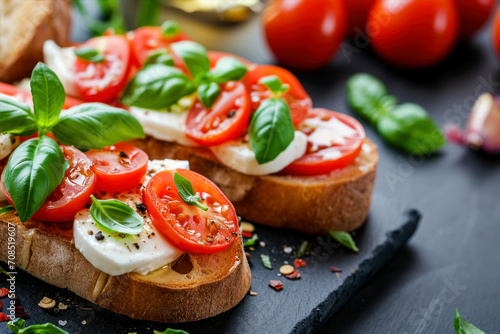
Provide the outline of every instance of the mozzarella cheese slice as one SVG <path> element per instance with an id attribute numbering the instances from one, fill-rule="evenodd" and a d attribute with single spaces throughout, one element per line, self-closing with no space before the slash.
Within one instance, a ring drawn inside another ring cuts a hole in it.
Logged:
<path id="1" fill-rule="evenodd" d="M 291 163 L 305 154 L 307 146 L 307 136 L 303 133 L 299 131 L 295 131 L 294 139 L 285 150 L 278 155 L 274 160 L 263 164 L 258 164 L 255 155 L 247 141 L 237 140 L 230 141 L 218 146 L 210 147 L 211 151 L 219 160 L 223 164 L 239 172 L 250 175 L 263 175 L 275 173 L 282 170 Z"/>
<path id="2" fill-rule="evenodd" d="M 75 217 L 73 233 L 75 246 L 88 261 L 96 268 L 110 275 L 115 276 L 130 272 L 135 272 L 144 275 L 174 261 L 183 253 L 169 242 L 155 227 L 146 213 L 142 213 L 138 208 L 143 204 L 142 197 L 142 188 L 140 187 L 135 190 L 121 193 L 97 193 L 98 199 L 116 199 L 125 203 L 136 210 L 143 218 L 145 222 L 142 232 L 136 235 L 127 235 L 108 231 L 97 225 L 90 215 L 89 209 L 82 209 Z M 185 161 L 167 160 L 152 160 L 148 165 L 148 172 L 143 184 L 146 184 L 153 175 L 163 170 L 179 168 L 189 169 L 189 163 Z"/>
<path id="3" fill-rule="evenodd" d="M 77 96 L 79 95 L 75 87 L 74 80 L 74 64 L 77 56 L 74 53 L 74 47 L 60 47 L 52 40 L 46 40 L 43 46 L 44 63 L 53 70 L 56 74 L 63 85 L 66 93 L 73 96 Z"/>
<path id="4" fill-rule="evenodd" d="M 20 143 L 20 138 L 17 136 L 13 136 L 9 134 L 0 134 L 0 160 L 6 158 Z"/>

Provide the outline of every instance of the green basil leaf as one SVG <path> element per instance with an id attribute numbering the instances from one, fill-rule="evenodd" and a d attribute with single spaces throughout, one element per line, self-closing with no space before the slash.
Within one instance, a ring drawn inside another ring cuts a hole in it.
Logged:
<path id="1" fill-rule="evenodd" d="M 360 73 L 352 76 L 347 82 L 346 88 L 347 94 L 347 99 L 349 104 L 352 109 L 366 120 L 374 124 L 376 124 L 378 118 L 396 105 L 397 99 L 393 96 L 387 95 L 387 91 L 385 85 L 379 80 L 373 76 L 365 73 Z"/>
<path id="2" fill-rule="evenodd" d="M 261 257 L 261 261 L 264 267 L 271 270 L 273 269 L 270 258 L 268 255 L 262 254 L 259 256 Z"/>
<path id="3" fill-rule="evenodd" d="M 274 75 L 269 75 L 271 76 L 267 76 L 260 78 L 259 83 L 264 85 L 270 89 L 275 95 L 278 95 L 285 92 L 289 87 L 290 86 L 288 84 L 284 84 L 283 85 L 281 80 L 278 76 Z"/>
<path id="4" fill-rule="evenodd" d="M 201 102 L 206 108 L 211 108 L 215 101 L 216 101 L 220 94 L 220 88 L 218 84 L 214 82 L 211 83 L 203 84 L 201 84 L 198 88 L 198 96 Z"/>
<path id="5" fill-rule="evenodd" d="M 19 331 L 25 327 L 25 320 L 21 318 L 15 318 L 17 319 L 8 322 L 7 325 L 9 329 L 10 330 L 15 333 L 19 333 Z"/>
<path id="6" fill-rule="evenodd" d="M 486 334 L 481 330 L 479 329 L 470 323 L 469 323 L 459 315 L 458 309 L 455 310 L 454 325 L 455 333 L 458 334 Z"/>
<path id="7" fill-rule="evenodd" d="M 144 224 L 144 219 L 133 209 L 124 203 L 117 200 L 97 200 L 92 194 L 91 196 L 92 204 L 90 208 L 90 214 L 96 224 L 103 228 L 112 232 L 128 234 L 138 234 L 143 230 Z"/>
<path id="8" fill-rule="evenodd" d="M 30 84 L 34 107 L 34 113 L 39 130 L 39 135 L 42 136 L 50 131 L 52 127 L 57 121 L 65 101 L 65 92 L 63 86 L 55 73 L 43 63 L 38 63 L 32 72 Z"/>
<path id="9" fill-rule="evenodd" d="M 155 110 L 166 110 L 171 106 L 179 101 L 183 97 L 195 92 L 196 88 L 190 79 L 180 70 L 176 68 L 159 64 L 154 64 L 146 67 L 137 73 L 135 77 L 128 83 L 122 95 L 121 101 L 126 105 Z"/>
<path id="10" fill-rule="evenodd" d="M 166 20 L 162 25 L 162 36 L 166 38 L 173 38 L 179 35 L 180 31 L 180 27 L 179 26 L 176 22 L 171 20 Z"/>
<path id="11" fill-rule="evenodd" d="M 350 249 L 356 252 L 360 251 L 359 250 L 354 241 L 349 233 L 342 231 L 336 231 L 330 230 L 329 233 L 332 237 L 333 238 L 341 244 Z"/>
<path id="12" fill-rule="evenodd" d="M 259 239 L 258 235 L 257 234 L 253 234 L 253 235 L 250 239 L 246 240 L 243 244 L 244 247 L 250 246 L 254 246 Z"/>
<path id="13" fill-rule="evenodd" d="M 129 113 L 122 109 L 109 106 L 105 104 L 97 103 L 87 103 L 78 105 L 63 111 L 58 123 L 52 129 L 54 135 L 61 144 L 71 145 L 83 150 L 94 149 L 98 149 L 115 144 L 118 142 L 145 137 L 143 129 L 139 122 Z"/>
<path id="14" fill-rule="evenodd" d="M 7 206 L 0 208 L 0 215 L 16 210 L 15 209 L 12 205 L 7 205 Z"/>
<path id="15" fill-rule="evenodd" d="M 194 193 L 194 189 L 191 182 L 186 178 L 179 174 L 180 173 L 174 172 L 174 182 L 178 192 L 182 200 L 187 204 L 196 206 L 207 212 L 208 208 L 201 203 L 201 198 Z"/>
<path id="16" fill-rule="evenodd" d="M 306 256 L 310 256 L 311 250 L 313 245 L 311 241 L 306 240 L 302 242 L 297 253 L 297 257 L 301 258 Z"/>
<path id="17" fill-rule="evenodd" d="M 69 333 L 51 323 L 45 323 L 47 324 L 34 325 L 21 329 L 16 333 L 20 334 L 69 334 Z"/>
<path id="18" fill-rule="evenodd" d="M 193 77 L 194 78 L 200 75 L 205 74 L 210 70 L 210 64 L 206 49 L 201 45 L 195 42 L 191 41 L 181 41 L 170 45 L 175 54 L 182 58 L 188 69 Z"/>
<path id="19" fill-rule="evenodd" d="M 394 108 L 388 113 L 378 119 L 377 129 L 383 138 L 388 142 L 394 146 L 409 152 L 421 154 L 429 154 L 435 151 L 446 143 L 446 140 L 438 127 L 423 108 L 415 104 L 409 103 L 405 103 Z"/>
<path id="20" fill-rule="evenodd" d="M 161 49 L 159 50 L 154 52 L 150 54 L 144 63 L 143 66 L 144 67 L 154 64 L 162 64 L 168 66 L 174 66 L 174 60 L 171 54 L 170 55 L 166 49 Z"/>
<path id="21" fill-rule="evenodd" d="M 31 139 L 21 144 L 12 154 L 5 169 L 4 180 L 4 184 L 7 191 L 11 197 L 21 222 L 26 222 L 43 204 L 49 195 L 53 192 L 63 179 L 67 164 L 65 160 L 64 155 L 56 141 L 49 137 L 44 136 L 40 139 Z"/>
<path id="22" fill-rule="evenodd" d="M 257 163 L 262 164 L 274 160 L 278 155 L 288 147 L 294 138 L 294 127 L 291 119 L 289 107 L 283 99 L 279 98 L 272 98 L 263 101 L 253 116 L 249 128 L 250 145 L 256 157 Z"/>
<path id="23" fill-rule="evenodd" d="M 89 62 L 98 63 L 98 62 L 102 62 L 104 61 L 104 57 L 102 53 L 100 53 L 97 49 L 88 47 L 81 47 L 79 48 L 74 50 L 75 55 L 80 58 Z"/>
<path id="24" fill-rule="evenodd" d="M 229 81 L 237 81 L 241 79 L 248 72 L 247 68 L 241 61 L 234 57 L 221 57 L 217 62 L 214 69 L 212 71 L 212 77 L 215 82 L 220 83 L 225 83 Z"/>
<path id="25" fill-rule="evenodd" d="M 178 329 L 174 329 L 168 328 L 166 330 L 162 332 L 155 330 L 154 329 L 154 334 L 189 334 L 189 333 L 183 330 Z"/>
<path id="26" fill-rule="evenodd" d="M 37 125 L 33 114 L 29 106 L 25 103 L 17 101 L 9 96 L 0 94 L 0 133 L 9 133 L 29 137 L 37 131 Z"/>

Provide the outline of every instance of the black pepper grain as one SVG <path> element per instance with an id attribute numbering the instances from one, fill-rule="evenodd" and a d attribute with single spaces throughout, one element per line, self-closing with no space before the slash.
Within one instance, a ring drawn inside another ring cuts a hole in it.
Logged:
<path id="1" fill-rule="evenodd" d="M 101 241 L 105 239 L 105 237 L 101 231 L 99 231 L 95 236 L 96 240 Z"/>

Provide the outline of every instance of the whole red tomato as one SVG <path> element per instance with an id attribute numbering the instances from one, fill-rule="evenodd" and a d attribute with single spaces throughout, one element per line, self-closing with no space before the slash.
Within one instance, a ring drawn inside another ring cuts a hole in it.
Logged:
<path id="1" fill-rule="evenodd" d="M 344 0 L 344 2 L 348 19 L 348 33 L 352 35 L 362 32 L 364 32 L 368 16 L 371 8 L 375 0 Z"/>
<path id="2" fill-rule="evenodd" d="M 404 1 L 382 0 L 376 0 L 370 12 L 366 27 L 367 33 L 371 40 L 373 48 L 383 59 L 392 64 L 399 67 L 415 69 L 429 67 L 438 63 L 448 55 L 456 43 L 459 29 L 459 17 L 455 3 L 451 0 L 408 0 Z"/>
<path id="3" fill-rule="evenodd" d="M 494 17 L 492 29 L 492 42 L 493 46 L 498 58 L 500 59 L 500 7 L 496 12 Z"/>
<path id="4" fill-rule="evenodd" d="M 484 24 L 488 19 L 492 11 L 495 4 L 495 0 L 455 0 L 456 5 L 458 10 L 460 21 L 460 38 L 464 40 L 470 39 Z"/>
<path id="5" fill-rule="evenodd" d="M 329 63 L 345 36 L 347 20 L 343 1 L 333 0 L 272 0 L 262 15 L 265 34 L 269 46 L 278 60 L 285 65 L 301 70 L 310 70 L 317 69 Z"/>

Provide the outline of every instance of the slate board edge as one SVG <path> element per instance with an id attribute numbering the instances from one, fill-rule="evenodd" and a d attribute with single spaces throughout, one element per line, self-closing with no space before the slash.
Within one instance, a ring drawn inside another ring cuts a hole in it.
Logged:
<path id="1" fill-rule="evenodd" d="M 398 229 L 386 232 L 387 238 L 385 242 L 374 249 L 372 257 L 362 262 L 357 270 L 349 275 L 344 281 L 343 285 L 348 284 L 352 284 L 351 288 L 347 289 L 343 289 L 344 293 L 339 295 L 334 291 L 328 295 L 326 299 L 315 307 L 308 316 L 303 319 L 296 324 L 291 333 L 312 333 L 319 329 L 323 323 L 345 304 L 359 288 L 366 284 L 370 278 L 374 276 L 388 261 L 396 255 L 398 250 L 407 243 L 416 230 L 419 222 L 421 218 L 421 214 L 416 209 L 405 210 L 406 222 Z M 364 271 L 363 268 L 371 268 Z M 388 244 L 394 247 L 387 247 Z"/>

